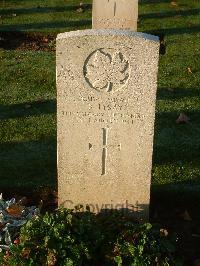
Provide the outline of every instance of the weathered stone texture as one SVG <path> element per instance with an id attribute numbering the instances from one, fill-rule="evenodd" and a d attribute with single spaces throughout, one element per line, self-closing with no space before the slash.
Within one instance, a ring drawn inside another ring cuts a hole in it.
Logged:
<path id="1" fill-rule="evenodd" d="M 93 0 L 93 17 L 92 19 L 93 29 L 123 29 L 137 31 L 138 8 L 138 0 Z"/>
<path id="2" fill-rule="evenodd" d="M 147 217 L 150 195 L 151 173 L 153 142 L 155 105 L 157 82 L 157 70 L 159 54 L 159 42 L 157 37 L 129 31 L 115 30 L 86 30 L 59 34 L 57 40 L 57 87 L 58 93 L 57 97 L 58 105 L 58 169 L 59 203 L 65 202 L 65 207 L 72 207 L 77 204 L 90 205 L 92 211 L 98 212 L 102 209 L 127 208 L 134 212 L 139 217 Z"/>

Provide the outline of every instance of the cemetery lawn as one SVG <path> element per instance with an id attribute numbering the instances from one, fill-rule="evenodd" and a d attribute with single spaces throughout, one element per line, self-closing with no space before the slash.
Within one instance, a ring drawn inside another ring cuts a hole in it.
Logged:
<path id="1" fill-rule="evenodd" d="M 200 189 L 200 82 L 199 60 L 200 56 L 199 44 L 200 34 L 198 26 L 199 20 L 200 3 L 196 1 L 181 0 L 177 1 L 143 1 L 139 1 L 139 18 L 138 31 L 159 35 L 163 39 L 163 43 L 166 47 L 166 53 L 160 57 L 157 100 L 152 182 L 154 191 L 160 196 L 169 195 L 180 197 L 186 197 L 188 192 L 188 196 L 198 197 Z M 56 187 L 56 99 L 55 76 L 55 51 L 39 49 L 37 45 L 30 46 L 24 45 L 24 40 L 17 42 L 12 47 L 6 47 L 4 38 L 0 38 L 0 184 L 0 188 L 19 188 L 24 187 L 30 190 L 45 185 Z M 80 1 L 49 0 L 43 1 L 35 0 L 13 1 L 0 1 L 0 32 L 41 32 L 45 36 L 66 31 L 91 28 L 91 1 L 83 1 L 86 5 L 81 12 L 79 5 Z M 189 123 L 177 124 L 176 120 L 181 113 L 186 114 L 190 119 Z M 48 37 L 44 37 L 50 49 L 53 44 Z"/>

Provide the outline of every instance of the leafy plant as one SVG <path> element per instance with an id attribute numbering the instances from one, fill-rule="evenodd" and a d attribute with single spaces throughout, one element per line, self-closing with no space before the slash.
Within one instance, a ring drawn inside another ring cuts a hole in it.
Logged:
<path id="1" fill-rule="evenodd" d="M 114 265 L 139 266 L 156 265 L 154 266 L 181 265 L 175 258 L 176 253 L 175 249 L 176 239 L 171 237 L 166 230 L 162 229 L 155 225 L 147 224 L 141 225 L 135 222 L 129 217 L 124 217 L 122 213 L 118 212 L 97 215 L 93 214 L 88 211 L 83 213 L 65 209 L 60 209 L 55 212 L 50 214 L 47 213 L 43 216 L 37 216 L 29 221 L 22 227 L 18 244 L 14 244 L 7 253 L 0 253 L 0 263 L 5 266 L 10 265 L 14 266 L 37 265 L 66 266 L 97 265 Z"/>

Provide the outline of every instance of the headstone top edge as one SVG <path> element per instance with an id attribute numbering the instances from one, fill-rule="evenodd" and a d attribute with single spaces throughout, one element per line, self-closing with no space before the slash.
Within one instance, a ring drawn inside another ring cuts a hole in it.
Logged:
<path id="1" fill-rule="evenodd" d="M 81 30 L 66 32 L 58 34 L 56 40 L 65 39 L 71 37 L 93 36 L 100 36 L 102 35 L 107 36 L 111 35 L 110 36 L 114 35 L 121 36 L 136 37 L 140 38 L 145 39 L 156 42 L 159 42 L 159 37 L 154 35 L 149 34 L 140 32 L 136 32 L 128 30 L 110 29 L 89 29 L 87 30 Z"/>

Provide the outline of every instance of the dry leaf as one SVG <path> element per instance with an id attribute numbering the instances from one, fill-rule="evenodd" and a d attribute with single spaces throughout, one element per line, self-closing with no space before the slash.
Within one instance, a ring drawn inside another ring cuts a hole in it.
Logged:
<path id="1" fill-rule="evenodd" d="M 168 235 L 168 231 L 165 229 L 160 229 L 160 233 L 162 237 L 163 236 L 167 237 Z"/>
<path id="2" fill-rule="evenodd" d="M 79 8 L 75 11 L 78 13 L 83 13 L 84 11 L 84 9 L 83 8 Z"/>
<path id="3" fill-rule="evenodd" d="M 11 204 L 13 205 L 9 206 L 6 210 L 8 214 L 14 217 L 21 217 L 22 213 L 24 209 L 24 206 L 21 206 L 17 204 Z"/>
<path id="4" fill-rule="evenodd" d="M 7 257 L 11 256 L 10 255 L 10 251 L 8 250 L 6 250 L 5 255 Z"/>
<path id="5" fill-rule="evenodd" d="M 17 245 L 20 244 L 20 239 L 18 238 L 16 238 L 13 243 Z"/>
<path id="6" fill-rule="evenodd" d="M 173 6 L 178 6 L 178 4 L 174 1 L 173 0 L 170 4 Z"/>
<path id="7" fill-rule="evenodd" d="M 187 68 L 188 72 L 189 73 L 193 73 L 191 68 L 189 67 Z"/>
<path id="8" fill-rule="evenodd" d="M 181 213 L 181 217 L 184 219 L 182 220 L 188 221 L 192 221 L 192 219 L 187 210 L 185 210 L 185 211 L 182 215 Z"/>
<path id="9" fill-rule="evenodd" d="M 176 122 L 178 124 L 185 123 L 189 123 L 190 119 L 188 116 L 183 113 L 181 113 L 177 119 Z"/>
<path id="10" fill-rule="evenodd" d="M 28 259 L 30 254 L 31 250 L 27 248 L 24 248 L 22 251 L 22 257 Z"/>

